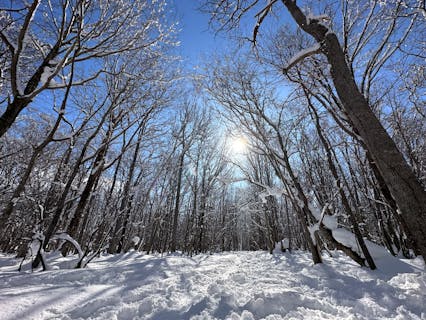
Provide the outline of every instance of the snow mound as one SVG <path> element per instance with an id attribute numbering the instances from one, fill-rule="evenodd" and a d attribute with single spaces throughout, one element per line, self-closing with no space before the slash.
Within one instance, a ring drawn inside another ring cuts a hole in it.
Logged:
<path id="1" fill-rule="evenodd" d="M 27 272 L 20 273 L 16 271 L 20 261 L 0 254 L 0 320 L 23 319 L 153 319 L 157 320 L 178 319 L 238 319 L 242 320 L 265 319 L 426 319 L 425 308 L 426 277 L 419 260 L 407 265 L 402 259 L 398 262 L 406 265 L 405 273 L 396 273 L 391 267 L 373 271 L 360 267 L 338 252 L 333 252 L 333 258 L 324 257 L 324 264 L 313 265 L 308 254 L 304 252 L 298 252 L 270 255 L 263 252 L 238 252 L 190 257 L 175 254 L 166 256 L 146 255 L 134 251 L 126 254 L 103 256 L 94 261 L 85 269 L 53 270 L 35 273 Z M 68 260 L 57 256 L 49 264 L 63 265 Z"/>

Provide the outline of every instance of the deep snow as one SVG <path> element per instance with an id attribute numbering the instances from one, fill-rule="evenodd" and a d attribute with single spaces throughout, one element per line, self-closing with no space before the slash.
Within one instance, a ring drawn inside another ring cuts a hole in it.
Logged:
<path id="1" fill-rule="evenodd" d="M 0 254 L 0 319 L 158 319 L 325 319 L 426 319 L 426 278 L 423 262 L 419 259 L 409 262 L 387 256 L 378 259 L 379 270 L 373 271 L 366 268 L 361 268 L 338 252 L 333 252 L 334 258 L 324 257 L 324 264 L 312 265 L 309 254 L 302 252 L 269 254 L 262 252 L 237 252 L 189 257 L 177 255 L 160 256 L 131 252 L 123 255 L 103 256 L 90 263 L 86 269 L 61 269 L 75 262 L 56 256 L 49 257 L 53 270 L 44 272 L 16 271 L 20 261 Z"/>

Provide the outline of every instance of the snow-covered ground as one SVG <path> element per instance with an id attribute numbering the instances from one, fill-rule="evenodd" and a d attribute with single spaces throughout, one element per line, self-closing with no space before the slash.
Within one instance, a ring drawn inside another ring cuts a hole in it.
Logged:
<path id="1" fill-rule="evenodd" d="M 409 262 L 389 257 L 378 262 L 379 270 L 373 271 L 360 267 L 339 253 L 333 253 L 334 258 L 324 257 L 324 264 L 312 265 L 309 254 L 302 252 L 269 255 L 263 252 L 237 252 L 189 257 L 176 255 L 160 256 L 132 252 L 122 255 L 104 256 L 94 261 L 85 269 L 59 269 L 71 264 L 69 259 L 51 257 L 52 270 L 44 272 L 17 272 L 19 261 L 4 255 L 0 255 L 0 320 L 43 319 L 246 319 L 426 319 L 426 278 L 423 262 L 419 259 Z"/>

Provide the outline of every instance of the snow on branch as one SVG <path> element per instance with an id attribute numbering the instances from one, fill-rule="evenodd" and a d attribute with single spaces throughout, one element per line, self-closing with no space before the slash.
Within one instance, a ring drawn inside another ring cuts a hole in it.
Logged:
<path id="1" fill-rule="evenodd" d="M 315 16 L 310 14 L 306 16 L 307 23 L 308 25 L 315 22 L 326 22 L 331 21 L 331 19 L 328 15 L 324 14 Z"/>
<path id="2" fill-rule="evenodd" d="M 320 53 L 321 48 L 320 44 L 316 44 L 311 47 L 303 50 L 302 50 L 294 56 L 288 61 L 287 66 L 283 68 L 283 72 L 287 74 L 288 70 L 301 61 L 306 58 L 315 54 L 316 54 Z"/>
<path id="3" fill-rule="evenodd" d="M 4 30 L 1 30 L 0 33 L 0 37 L 7 46 L 12 54 L 14 54 L 16 52 L 17 48 L 16 44 L 13 43 L 8 36 Z"/>
<path id="4" fill-rule="evenodd" d="M 74 239 L 68 234 L 64 232 L 60 232 L 62 233 L 58 233 L 53 236 L 52 239 L 57 239 L 65 241 L 67 241 L 73 245 L 77 251 L 79 256 L 79 258 L 83 257 L 83 252 L 80 246 L 76 240 Z"/>
<path id="5" fill-rule="evenodd" d="M 262 186 L 266 189 L 264 191 L 258 194 L 259 198 L 261 199 L 262 203 L 267 203 L 267 202 L 266 198 L 270 196 L 280 197 L 282 195 L 286 195 L 285 191 L 282 189 L 276 187 L 264 186 Z"/>
<path id="6" fill-rule="evenodd" d="M 252 40 L 253 44 L 256 44 L 257 35 L 260 27 L 263 21 L 271 10 L 272 7 L 274 3 L 278 1 L 276 0 L 268 0 L 266 7 L 265 7 L 259 12 L 254 16 L 257 18 L 257 21 L 253 31 L 253 38 Z"/>
<path id="7" fill-rule="evenodd" d="M 258 18 L 261 16 L 265 15 L 265 12 L 269 11 L 271 9 L 272 5 L 273 5 L 279 0 L 268 0 L 268 2 L 265 7 L 256 14 L 255 17 Z"/>

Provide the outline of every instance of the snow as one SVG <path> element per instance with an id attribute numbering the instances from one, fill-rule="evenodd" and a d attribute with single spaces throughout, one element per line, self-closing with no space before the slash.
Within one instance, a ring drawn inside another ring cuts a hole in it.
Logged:
<path id="1" fill-rule="evenodd" d="M 16 207 L 17 202 L 18 204 L 19 198 L 20 197 L 14 197 L 11 201 L 14 207 L 15 205 Z"/>
<path id="2" fill-rule="evenodd" d="M 285 249 L 289 248 L 290 244 L 290 242 L 288 238 L 284 238 L 281 242 L 284 249 L 285 247 Z"/>
<path id="3" fill-rule="evenodd" d="M 291 58 L 289 60 L 287 63 L 287 66 L 283 69 L 287 70 L 291 68 L 294 65 L 305 58 L 313 54 L 318 53 L 321 47 L 320 44 L 317 43 L 312 46 L 306 49 L 300 51 Z"/>
<path id="4" fill-rule="evenodd" d="M 262 185 L 265 189 L 264 191 L 258 194 L 259 197 L 262 202 L 263 203 L 267 203 L 267 199 L 266 198 L 270 196 L 280 197 L 281 195 L 285 194 L 285 191 L 282 189 L 275 187 L 273 187 Z M 259 183 L 256 184 L 260 185 Z"/>
<path id="5" fill-rule="evenodd" d="M 42 243 L 44 239 L 44 235 L 42 233 L 38 232 L 34 232 L 33 237 L 32 235 L 32 240 L 29 245 L 28 250 L 28 254 L 31 256 L 35 256 L 39 250 Z"/>
<path id="6" fill-rule="evenodd" d="M 321 212 L 316 208 L 311 206 L 310 209 L 314 216 L 319 221 L 308 228 L 312 239 L 315 244 L 315 236 L 314 238 L 315 231 L 319 231 L 319 225 L 320 221 L 331 231 L 335 240 L 356 252 L 364 257 L 357 240 L 354 234 L 350 231 L 344 228 L 340 227 L 337 220 L 337 216 L 333 216 L 325 215 L 325 206 Z M 408 272 L 407 265 L 392 257 L 389 252 L 382 247 L 364 238 L 365 243 L 378 268 L 385 268 L 394 272 Z"/>
<path id="7" fill-rule="evenodd" d="M 132 239 L 132 243 L 135 245 L 137 245 L 140 241 L 140 237 L 136 236 L 135 235 Z"/>
<path id="8" fill-rule="evenodd" d="M 192 257 L 175 254 L 166 256 L 148 255 L 133 251 L 126 254 L 101 256 L 90 263 L 87 269 L 64 269 L 74 257 L 63 258 L 58 255 L 49 255 L 46 260 L 54 267 L 46 272 L 16 272 L 20 261 L 6 255 L 0 255 L 0 319 L 8 320 L 17 319 L 191 319 L 373 319 L 426 319 L 425 306 L 426 279 L 423 263 L 417 259 L 408 263 L 388 255 L 387 260 L 405 265 L 405 272 L 396 271 L 391 265 L 380 267 L 375 271 L 360 267 L 338 252 L 332 252 L 333 258 L 324 256 L 324 264 L 312 265 L 309 253 L 298 251 L 292 253 L 236 252 L 209 255 L 205 254 Z"/>
<path id="9" fill-rule="evenodd" d="M 79 258 L 80 260 L 83 256 L 83 252 L 78 242 L 74 239 L 68 234 L 64 232 L 61 232 L 56 234 L 52 237 L 52 241 L 53 239 L 57 239 L 67 241 L 71 243 L 77 251 L 78 253 Z"/>
<path id="10" fill-rule="evenodd" d="M 5 30 L 1 30 L 0 32 L 2 35 L 6 40 L 6 41 L 10 46 L 13 50 L 15 53 L 17 50 L 17 45 L 14 41 L 13 42 L 10 38 L 8 34 Z"/>
<path id="11" fill-rule="evenodd" d="M 312 21 L 320 22 L 324 22 L 331 21 L 331 19 L 328 15 L 324 14 L 319 15 L 315 16 L 316 15 L 309 14 L 306 18 L 308 26 Z"/>
<path id="12" fill-rule="evenodd" d="M 41 75 L 40 82 L 42 83 L 39 85 L 43 86 L 49 81 L 49 86 L 52 81 L 53 83 L 53 79 L 49 80 L 50 76 L 51 78 L 55 71 L 55 68 L 49 66 L 45 66 Z"/>

